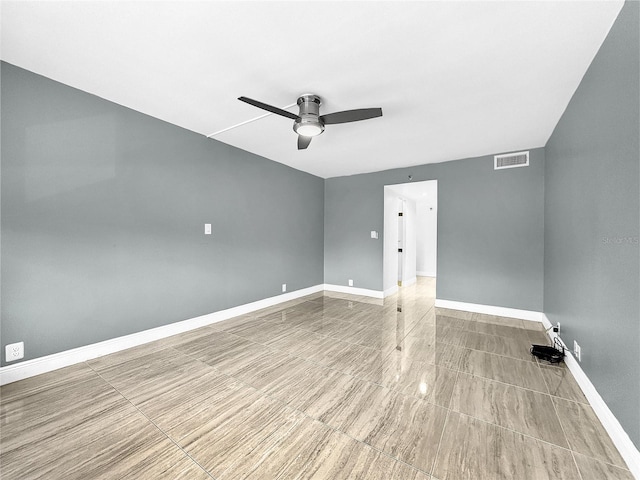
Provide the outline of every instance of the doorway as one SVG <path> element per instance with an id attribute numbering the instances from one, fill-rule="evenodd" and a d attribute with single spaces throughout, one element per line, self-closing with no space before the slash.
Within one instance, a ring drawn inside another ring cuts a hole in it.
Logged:
<path id="1" fill-rule="evenodd" d="M 418 277 L 436 277 L 437 273 L 437 180 L 426 181 L 384 186 L 383 282 L 384 296 L 392 295 L 397 292 L 399 286 L 407 286 L 415 283 Z"/>

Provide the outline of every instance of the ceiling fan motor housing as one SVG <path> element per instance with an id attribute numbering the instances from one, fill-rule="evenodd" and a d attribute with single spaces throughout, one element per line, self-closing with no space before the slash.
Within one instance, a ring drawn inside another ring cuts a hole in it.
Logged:
<path id="1" fill-rule="evenodd" d="M 324 124 L 319 117 L 319 108 L 321 104 L 321 100 L 319 96 L 312 94 L 306 94 L 300 96 L 297 101 L 299 108 L 299 118 L 294 121 L 293 130 L 300 135 L 308 135 L 308 132 L 312 132 L 311 136 L 320 135 L 324 130 Z"/>

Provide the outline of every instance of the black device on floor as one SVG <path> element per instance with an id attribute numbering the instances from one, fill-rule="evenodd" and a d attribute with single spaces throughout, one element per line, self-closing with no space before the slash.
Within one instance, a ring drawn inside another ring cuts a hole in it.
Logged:
<path id="1" fill-rule="evenodd" d="M 533 344 L 530 349 L 531 354 L 543 360 L 547 361 L 551 363 L 557 363 L 562 362 L 565 356 L 565 351 L 564 347 L 558 338 L 559 337 L 555 337 L 554 341 L 552 346 L 546 345 L 537 345 Z"/>

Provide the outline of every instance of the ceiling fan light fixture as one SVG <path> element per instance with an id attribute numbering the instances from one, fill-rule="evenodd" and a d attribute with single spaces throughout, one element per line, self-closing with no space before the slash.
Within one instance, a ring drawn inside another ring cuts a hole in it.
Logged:
<path id="1" fill-rule="evenodd" d="M 294 129 L 297 134 L 302 136 L 311 137 L 319 135 L 324 131 L 320 124 L 312 123 L 294 123 Z"/>

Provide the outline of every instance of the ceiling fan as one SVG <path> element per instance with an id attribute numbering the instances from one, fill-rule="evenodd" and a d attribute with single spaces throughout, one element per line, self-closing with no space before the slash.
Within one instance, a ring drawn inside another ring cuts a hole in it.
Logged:
<path id="1" fill-rule="evenodd" d="M 293 129 L 298 135 L 298 150 L 306 149 L 309 145 L 313 137 L 323 133 L 325 125 L 354 122 L 382 116 L 382 108 L 369 108 L 349 110 L 332 113 L 324 115 L 319 115 L 319 108 L 321 104 L 321 98 L 314 94 L 303 94 L 298 98 L 297 103 L 299 107 L 299 114 L 297 115 L 288 111 L 242 96 L 237 99 L 239 100 L 278 115 L 289 118 L 294 120 Z"/>

